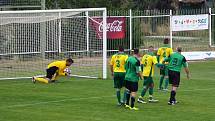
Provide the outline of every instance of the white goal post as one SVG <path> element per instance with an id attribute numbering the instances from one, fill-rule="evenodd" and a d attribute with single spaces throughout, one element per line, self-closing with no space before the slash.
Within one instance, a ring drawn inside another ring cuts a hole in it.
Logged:
<path id="1" fill-rule="evenodd" d="M 73 58 L 75 62 L 71 69 L 74 76 L 82 77 L 95 78 L 100 78 L 107 79 L 107 45 L 106 24 L 107 12 L 106 8 L 85 8 L 83 9 L 71 9 L 49 10 L 38 10 L 16 11 L 0 11 L 0 76 L 0 80 L 10 79 L 31 78 L 32 76 L 45 74 L 45 70 L 47 66 L 47 64 L 53 61 L 65 59 L 69 57 Z M 99 24 L 102 28 L 99 32 L 95 29 L 95 24 Z"/>

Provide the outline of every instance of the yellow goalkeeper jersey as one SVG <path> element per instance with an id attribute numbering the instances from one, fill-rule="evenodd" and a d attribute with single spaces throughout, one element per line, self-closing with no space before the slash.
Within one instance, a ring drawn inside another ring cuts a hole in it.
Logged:
<path id="1" fill-rule="evenodd" d="M 67 66 L 66 65 L 66 60 L 62 60 L 64 61 L 55 61 L 49 64 L 48 67 L 48 68 L 53 67 L 57 67 L 58 69 L 58 74 L 61 75 L 65 75 L 65 74 L 64 70 L 69 67 Z"/>
<path id="2" fill-rule="evenodd" d="M 151 54 L 147 54 L 143 56 L 141 62 L 141 63 L 143 66 L 143 76 L 150 77 L 148 76 L 152 77 L 154 74 L 154 65 L 158 63 L 156 56 L 155 56 Z"/>
<path id="3" fill-rule="evenodd" d="M 164 59 L 164 58 L 169 57 L 170 57 L 170 56 L 173 52 L 172 47 L 171 49 L 168 45 L 164 45 L 164 46 L 159 48 L 157 52 L 157 54 L 159 57 L 159 63 L 163 63 Z"/>
<path id="4" fill-rule="evenodd" d="M 113 71 L 116 72 L 126 72 L 125 67 L 124 68 L 126 60 L 128 59 L 128 55 L 124 54 L 126 53 L 120 53 L 120 52 L 112 56 L 110 63 L 110 65 L 114 66 L 113 67 Z"/>

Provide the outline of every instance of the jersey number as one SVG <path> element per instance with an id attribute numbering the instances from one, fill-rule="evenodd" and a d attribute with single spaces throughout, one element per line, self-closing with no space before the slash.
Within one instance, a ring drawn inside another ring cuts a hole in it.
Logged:
<path id="1" fill-rule="evenodd" d="M 116 60 L 116 67 L 118 67 L 119 69 L 120 65 L 120 61 L 118 60 Z"/>
<path id="2" fill-rule="evenodd" d="M 178 59 L 177 58 L 173 58 L 172 65 L 176 66 L 178 62 Z"/>

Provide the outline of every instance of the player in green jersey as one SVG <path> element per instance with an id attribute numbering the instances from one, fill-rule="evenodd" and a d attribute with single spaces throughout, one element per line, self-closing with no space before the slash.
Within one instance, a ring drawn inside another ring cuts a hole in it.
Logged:
<path id="1" fill-rule="evenodd" d="M 185 57 L 181 54 L 182 50 L 182 48 L 180 47 L 178 47 L 176 52 L 171 55 L 170 56 L 170 57 L 165 59 L 165 62 L 169 62 L 168 69 L 169 69 L 168 73 L 169 77 L 169 83 L 172 84 L 172 88 L 169 101 L 168 104 L 171 105 L 175 105 L 177 102 L 175 97 L 176 95 L 176 91 L 179 86 L 180 82 L 180 74 L 182 66 L 185 68 L 185 71 L 187 75 L 187 79 L 191 78 L 190 77 L 188 66 L 188 64 Z"/>
<path id="2" fill-rule="evenodd" d="M 127 60 L 125 65 L 126 73 L 125 78 L 126 82 L 126 86 L 125 86 L 127 90 L 126 101 L 126 102 L 125 106 L 132 110 L 138 110 L 138 108 L 134 107 L 135 99 L 138 89 L 138 84 L 139 78 L 143 79 L 141 71 L 140 61 L 138 60 L 139 54 L 139 49 L 134 49 L 134 53 L 132 57 L 131 55 Z M 131 103 L 129 107 L 129 102 L 131 99 Z"/>

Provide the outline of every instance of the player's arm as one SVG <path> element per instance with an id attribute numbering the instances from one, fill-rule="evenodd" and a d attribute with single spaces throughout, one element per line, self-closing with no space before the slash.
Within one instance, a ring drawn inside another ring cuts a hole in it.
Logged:
<path id="1" fill-rule="evenodd" d="M 184 56 L 183 61 L 183 66 L 187 76 L 187 79 L 190 79 L 190 72 L 188 66 L 188 64 Z"/>
<path id="2" fill-rule="evenodd" d="M 143 77 L 140 64 L 140 62 L 139 60 L 136 64 L 136 72 L 138 76 L 139 76 L 142 81 L 143 79 Z"/>
<path id="3" fill-rule="evenodd" d="M 152 60 L 153 58 L 152 62 L 153 60 L 153 65 L 154 63 L 156 67 L 157 66 L 159 68 L 163 68 L 164 64 L 158 63 L 158 62 L 155 56 L 153 56 Z"/>
<path id="4" fill-rule="evenodd" d="M 110 63 L 110 69 L 112 77 L 114 72 L 113 71 L 113 67 L 114 61 L 112 56 Z"/>
<path id="5" fill-rule="evenodd" d="M 159 62 L 160 61 L 161 49 L 159 48 L 157 52 L 157 61 Z"/>
<path id="6" fill-rule="evenodd" d="M 163 63 L 168 62 L 170 62 L 171 56 L 169 57 L 165 57 Z"/>
<path id="7" fill-rule="evenodd" d="M 143 55 L 141 62 L 141 71 L 143 72 L 144 67 L 144 63 L 145 63 L 143 58 L 145 57 Z"/>
<path id="8" fill-rule="evenodd" d="M 111 76 L 112 75 L 113 77 L 113 65 L 110 65 Z"/>

